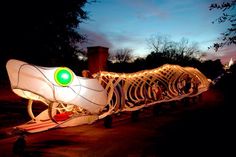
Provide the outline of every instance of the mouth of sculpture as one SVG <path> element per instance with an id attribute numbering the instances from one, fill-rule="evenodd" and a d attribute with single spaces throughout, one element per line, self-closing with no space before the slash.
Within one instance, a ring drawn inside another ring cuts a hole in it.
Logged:
<path id="1" fill-rule="evenodd" d="M 23 98 L 28 99 L 28 105 L 27 107 L 28 113 L 34 123 L 36 121 L 41 121 L 41 122 L 50 120 L 58 124 L 71 118 L 86 116 L 92 115 L 90 113 L 90 112 L 83 108 L 79 106 L 71 104 L 66 104 L 62 102 L 50 101 L 44 98 L 44 97 L 30 91 L 21 89 L 14 88 L 13 91 L 18 95 Z M 33 101 L 36 105 L 40 104 L 39 103 L 40 102 L 41 105 L 42 103 L 44 107 L 39 107 L 35 109 L 35 107 L 33 107 Z M 38 113 L 36 116 L 35 113 Z M 36 103 L 35 102 L 39 102 L 38 103 Z"/>
<path id="2" fill-rule="evenodd" d="M 53 102 L 49 104 L 48 109 L 48 113 L 49 117 L 53 122 L 58 123 L 74 118 L 76 118 L 90 115 L 90 113 L 86 110 L 82 108 L 79 106 L 71 104 L 67 104 L 55 102 Z"/>

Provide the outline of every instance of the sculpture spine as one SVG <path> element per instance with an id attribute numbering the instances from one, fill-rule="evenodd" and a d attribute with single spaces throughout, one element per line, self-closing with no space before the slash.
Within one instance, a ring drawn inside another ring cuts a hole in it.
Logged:
<path id="1" fill-rule="evenodd" d="M 43 131 L 54 128 L 63 127 L 75 126 L 83 124 L 90 124 L 109 115 L 120 112 L 140 110 L 139 109 L 163 102 L 175 101 L 187 97 L 193 97 L 207 90 L 208 90 L 211 80 L 207 79 L 198 69 L 191 67 L 183 67 L 176 65 L 165 64 L 159 68 L 132 73 L 116 73 L 103 71 L 93 75 L 93 78 L 86 78 L 77 76 L 69 69 L 65 67 L 41 67 L 17 60 L 9 60 L 6 66 L 8 73 L 12 89 L 16 94 L 24 98 L 29 99 L 28 106 L 28 112 L 32 120 L 22 125 L 17 126 L 18 129 L 21 129 L 31 133 Z M 32 108 L 33 101 L 40 101 L 48 107 L 38 115 L 34 115 Z"/>
<path id="2" fill-rule="evenodd" d="M 207 90 L 211 81 L 204 76 L 198 69 L 191 67 L 183 67 L 176 65 L 166 64 L 158 68 L 150 70 L 139 71 L 139 72 L 125 74 L 125 73 L 102 72 L 92 75 L 98 79 L 100 84 L 104 87 L 108 94 L 107 104 L 105 113 L 100 115 L 100 119 L 110 114 L 125 111 L 133 111 L 138 110 L 144 107 L 148 107 L 152 105 L 164 102 L 179 100 L 185 97 L 192 97 L 202 93 Z"/>

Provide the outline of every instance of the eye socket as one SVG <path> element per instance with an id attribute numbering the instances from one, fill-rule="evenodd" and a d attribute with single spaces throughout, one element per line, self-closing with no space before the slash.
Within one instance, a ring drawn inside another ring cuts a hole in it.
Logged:
<path id="1" fill-rule="evenodd" d="M 63 86 L 68 86 L 73 80 L 73 72 L 68 68 L 64 67 L 60 67 L 55 71 L 54 75 L 54 79 L 58 85 L 62 86 L 65 87 Z"/>

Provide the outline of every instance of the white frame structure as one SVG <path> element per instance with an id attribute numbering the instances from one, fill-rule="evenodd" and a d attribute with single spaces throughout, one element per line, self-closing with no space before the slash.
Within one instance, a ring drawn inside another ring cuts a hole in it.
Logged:
<path id="1" fill-rule="evenodd" d="M 186 97 L 193 97 L 207 90 L 208 90 L 211 80 L 207 79 L 198 69 L 191 67 L 183 67 L 175 65 L 166 64 L 158 68 L 150 70 L 146 70 L 133 73 L 116 73 L 103 71 L 93 74 L 93 78 L 86 78 L 77 76 L 70 70 L 72 81 L 67 85 L 57 84 L 59 83 L 55 79 L 55 75 L 60 67 L 41 67 L 17 60 L 12 59 L 8 61 L 6 66 L 13 92 L 22 97 L 28 99 L 28 113 L 32 120 L 22 125 L 17 126 L 17 128 L 31 133 L 43 131 L 53 128 L 75 126 L 83 124 L 90 124 L 109 115 L 120 112 L 129 111 L 133 111 L 159 103 L 179 100 Z M 32 110 L 33 101 L 42 101 L 48 108 L 36 116 L 35 116 Z"/>

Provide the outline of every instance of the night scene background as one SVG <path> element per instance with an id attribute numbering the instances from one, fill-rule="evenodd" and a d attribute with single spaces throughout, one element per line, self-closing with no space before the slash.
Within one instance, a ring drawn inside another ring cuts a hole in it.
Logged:
<path id="1" fill-rule="evenodd" d="M 153 108 L 143 111 L 138 122 L 132 123 L 127 115 L 114 122 L 114 127 L 107 129 L 99 122 L 93 125 L 57 130 L 29 135 L 26 148 L 22 156 L 156 156 L 160 157 L 171 156 L 228 156 L 233 154 L 235 149 L 233 143 L 235 138 L 234 133 L 235 115 L 234 111 L 236 70 L 235 63 L 226 69 L 230 59 L 235 60 L 236 56 L 236 15 L 235 0 L 224 1 L 220 0 L 185 0 L 181 1 L 169 0 L 57 0 L 25 0 L 21 1 L 13 0 L 1 0 L 0 5 L 0 106 L 0 142 L 2 146 L 0 150 L 0 156 L 12 156 L 12 146 L 17 136 L 8 132 L 11 128 L 29 120 L 26 111 L 25 101 L 14 94 L 11 89 L 6 70 L 6 62 L 10 59 L 18 59 L 32 64 L 49 67 L 64 66 L 71 68 L 77 76 L 81 76 L 81 70 L 88 69 L 87 56 L 87 47 L 96 46 L 101 46 L 109 48 L 109 57 L 107 63 L 107 70 L 114 72 L 135 72 L 141 70 L 155 68 L 167 63 L 196 67 L 208 78 L 215 81 L 207 92 L 203 93 L 201 100 L 187 102 L 173 102 L 153 115 Z"/>

